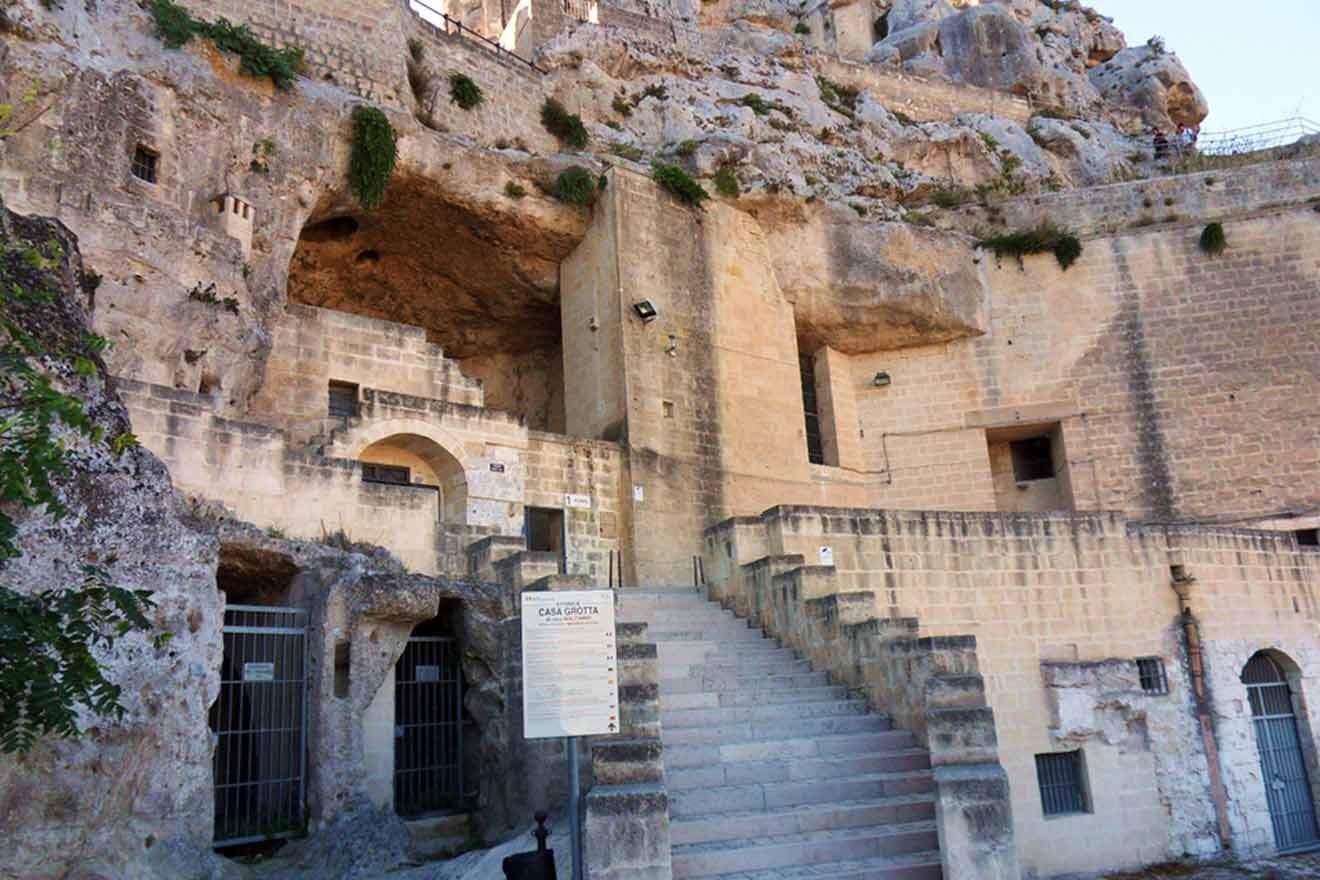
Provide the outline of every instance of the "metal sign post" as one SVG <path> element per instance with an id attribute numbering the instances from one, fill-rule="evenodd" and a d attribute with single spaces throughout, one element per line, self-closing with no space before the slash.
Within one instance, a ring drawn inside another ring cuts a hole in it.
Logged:
<path id="1" fill-rule="evenodd" d="M 578 737 L 618 733 L 620 727 L 614 597 L 613 590 L 588 591 L 532 592 L 522 593 L 523 718 L 525 739 L 563 737 L 567 751 L 570 792 L 569 806 L 574 880 L 583 880 Z"/>

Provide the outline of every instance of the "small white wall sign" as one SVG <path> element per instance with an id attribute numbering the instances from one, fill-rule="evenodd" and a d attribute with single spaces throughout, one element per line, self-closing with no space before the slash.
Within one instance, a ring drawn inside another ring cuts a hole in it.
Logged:
<path id="1" fill-rule="evenodd" d="M 275 678 L 275 664 L 271 662 L 246 662 L 243 667 L 243 682 L 272 682 Z"/>
<path id="2" fill-rule="evenodd" d="M 612 590 L 523 592 L 522 597 L 523 710 L 525 739 L 618 733 L 619 729 L 618 666 L 616 645 L 614 595 Z"/>
<path id="3" fill-rule="evenodd" d="M 633 485 L 633 499 L 640 502 L 644 500 L 644 487 L 641 485 Z"/>
<path id="4" fill-rule="evenodd" d="M 569 508 L 590 509 L 592 506 L 592 498 L 590 495 L 570 494 L 565 494 L 564 499 L 565 506 Z"/>
<path id="5" fill-rule="evenodd" d="M 824 566 L 833 566 L 834 562 L 833 547 L 821 545 L 818 551 L 818 564 Z"/>

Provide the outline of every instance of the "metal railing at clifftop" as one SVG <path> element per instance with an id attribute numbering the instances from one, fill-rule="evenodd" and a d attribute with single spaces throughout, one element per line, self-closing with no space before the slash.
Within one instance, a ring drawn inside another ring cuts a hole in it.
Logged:
<path id="1" fill-rule="evenodd" d="M 1293 145 L 1303 138 L 1314 135 L 1320 136 L 1320 125 L 1301 116 L 1232 130 L 1204 133 L 1197 139 L 1196 148 L 1204 155 L 1237 155 Z"/>
<path id="2" fill-rule="evenodd" d="M 408 0 L 407 8 L 425 23 L 448 34 L 456 34 L 473 41 L 484 49 L 494 52 L 497 56 L 516 61 L 541 74 L 546 73 L 532 61 L 507 49 L 498 42 L 469 28 L 424 0 Z"/>

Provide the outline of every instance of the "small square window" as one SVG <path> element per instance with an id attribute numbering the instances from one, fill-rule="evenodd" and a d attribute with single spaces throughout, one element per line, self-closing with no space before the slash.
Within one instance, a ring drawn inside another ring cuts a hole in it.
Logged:
<path id="1" fill-rule="evenodd" d="M 1314 528 L 1310 529 L 1296 530 L 1295 534 L 1298 545 L 1306 547 L 1320 547 L 1320 528 Z"/>
<path id="2" fill-rule="evenodd" d="M 669 419 L 674 418 L 675 410 L 674 403 L 670 401 L 662 401 L 662 413 L 664 418 Z"/>
<path id="3" fill-rule="evenodd" d="M 328 412 L 330 417 L 345 418 L 355 417 L 358 413 L 358 385 L 350 383 L 330 381 L 328 392 Z"/>
<path id="4" fill-rule="evenodd" d="M 156 184 L 158 177 L 158 166 L 159 154 L 142 145 L 138 145 L 134 152 L 131 165 L 131 173 L 136 177 L 146 182 Z"/>
<path id="5" fill-rule="evenodd" d="M 1136 659 L 1141 689 L 1148 694 L 1163 695 L 1168 693 L 1168 683 L 1163 659 L 1159 657 L 1145 657 Z"/>
<path id="6" fill-rule="evenodd" d="M 1043 813 L 1047 817 L 1090 812 L 1083 779 L 1081 751 L 1060 752 L 1035 755 L 1037 773 L 1042 802 Z"/>
<path id="7" fill-rule="evenodd" d="M 1032 438 L 1009 442 L 1015 481 L 1022 482 L 1050 479 L 1055 477 L 1050 437 L 1046 436 Z"/>

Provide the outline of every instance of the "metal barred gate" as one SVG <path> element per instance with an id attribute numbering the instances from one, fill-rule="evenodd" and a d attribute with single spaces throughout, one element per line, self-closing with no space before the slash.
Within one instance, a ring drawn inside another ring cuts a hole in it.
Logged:
<path id="1" fill-rule="evenodd" d="M 1316 847 L 1320 841 L 1311 789 L 1302 753 L 1290 688 L 1282 671 L 1274 661 L 1265 654 L 1257 654 L 1247 664 L 1242 679 L 1247 688 L 1267 800 L 1277 848 L 1282 852 Z"/>
<path id="2" fill-rule="evenodd" d="M 305 830 L 307 639 L 305 610 L 292 608 L 227 605 L 223 631 L 224 655 L 220 696 L 209 712 L 214 743 L 215 819 L 214 845 L 228 846 L 292 836 Z"/>
<path id="3" fill-rule="evenodd" d="M 406 817 L 460 807 L 462 800 L 462 708 L 461 677 L 456 640 L 446 637 L 416 636 L 409 639 L 395 670 L 395 759 L 394 791 L 396 813 Z"/>

